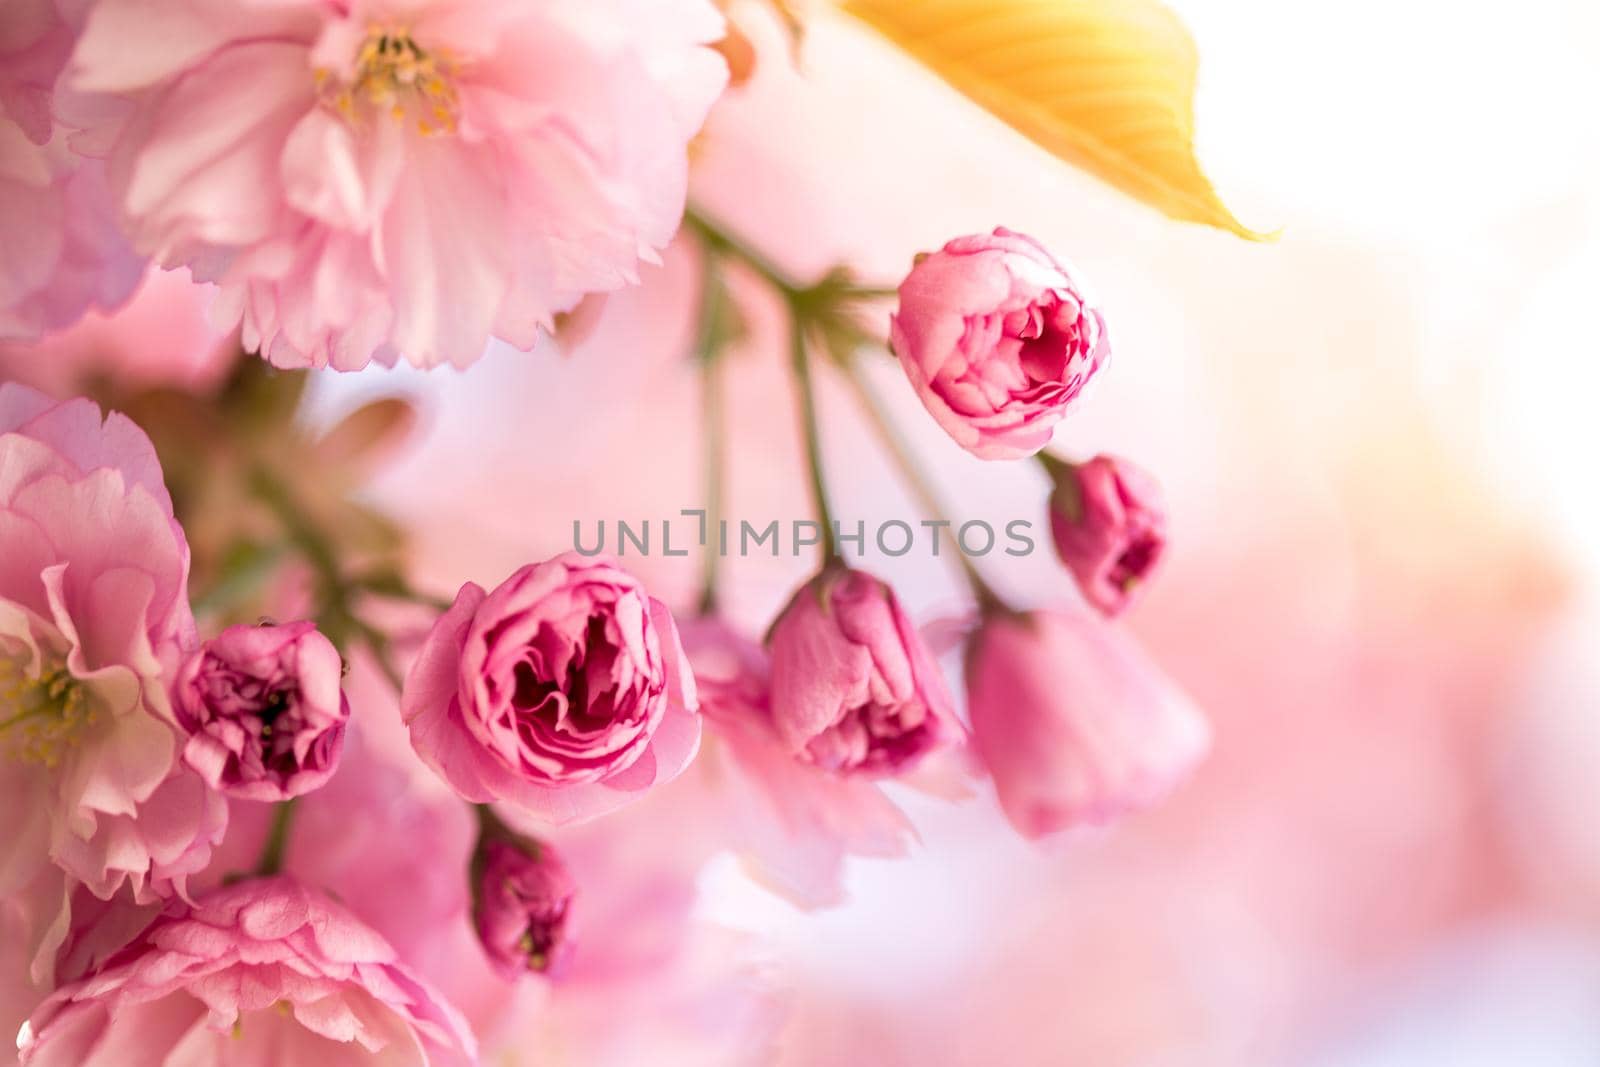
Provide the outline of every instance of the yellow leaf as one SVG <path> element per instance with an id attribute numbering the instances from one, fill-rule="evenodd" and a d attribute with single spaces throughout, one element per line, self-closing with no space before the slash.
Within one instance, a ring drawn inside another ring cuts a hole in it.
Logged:
<path id="1" fill-rule="evenodd" d="M 1263 237 L 1235 220 L 1204 175 L 1193 152 L 1193 104 L 1197 59 L 1194 43 L 1178 18 L 1157 0 L 843 0 L 844 9 L 869 24 L 960 91 L 1046 149 L 1173 218 L 1212 225 L 1255 240 Z"/>

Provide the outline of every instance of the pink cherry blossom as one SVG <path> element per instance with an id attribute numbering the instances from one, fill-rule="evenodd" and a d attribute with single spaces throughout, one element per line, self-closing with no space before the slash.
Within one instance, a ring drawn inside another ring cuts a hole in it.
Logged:
<path id="1" fill-rule="evenodd" d="M 152 1062 L 266 1062 L 341 1065 L 377 1062 L 432 1067 L 475 1062 L 475 1043 L 460 1015 L 399 961 L 388 944 L 332 900 L 287 878 L 246 881 L 208 896 L 192 909 L 159 921 L 106 969 L 57 991 L 33 1013 L 19 1041 L 21 1062 L 29 1067 L 121 1067 L 136 1050 Z"/>
<path id="2" fill-rule="evenodd" d="M 695 675 L 708 737 L 691 776 L 708 793 L 705 816 L 726 822 L 733 846 L 749 872 L 759 881 L 803 907 L 827 907 L 842 903 L 845 856 L 893 857 L 903 855 L 914 832 L 904 813 L 874 783 L 856 775 L 832 772 L 791 751 L 780 736 L 772 717 L 770 667 L 767 651 L 714 618 L 685 624 L 684 641 Z"/>
<path id="3" fill-rule="evenodd" d="M 926 408 L 957 443 L 982 459 L 1010 459 L 1031 455 L 1049 442 L 1054 428 L 1110 355 L 1103 319 L 1064 265 L 1034 239 L 999 227 L 992 234 L 962 237 L 918 261 L 899 287 L 899 308 L 892 320 L 891 345 Z"/>
<path id="4" fill-rule="evenodd" d="M 188 549 L 173 514 L 155 453 L 144 433 L 121 415 L 105 416 L 87 400 L 56 403 L 22 386 L 2 385 L 0 391 L 0 628 L 0 805 L 14 816 L 0 865 L 0 890 L 29 916 L 36 949 L 35 977 L 46 981 L 53 949 L 65 935 L 74 880 L 105 900 L 125 885 L 140 902 L 182 891 L 186 878 L 202 868 L 225 823 L 226 806 L 180 763 L 166 684 L 194 630 L 186 593 Z"/>
<path id="5" fill-rule="evenodd" d="M 1210 750 L 1210 727 L 1196 707 L 1125 634 L 1082 610 L 1049 610 L 1022 615 L 994 614 L 984 620 L 969 646 L 966 681 L 974 747 L 993 779 L 1004 811 L 1017 830 L 1031 839 L 1081 823 L 1102 823 L 1157 802 L 1189 774 Z"/>
<path id="6" fill-rule="evenodd" d="M 1103 613 L 1114 617 L 1128 607 L 1163 555 L 1166 539 L 1166 515 L 1159 484 L 1148 473 L 1119 458 L 1101 455 L 1079 465 L 1052 464 L 1057 484 L 1050 503 L 1051 530 L 1058 555 L 1072 572 L 1087 600 Z"/>
<path id="7" fill-rule="evenodd" d="M 701 736 L 694 689 L 671 613 L 613 561 L 570 553 L 520 569 L 490 593 L 469 582 L 432 629 L 406 680 L 401 709 L 417 752 L 466 799 L 480 803 L 504 801 L 512 811 L 540 822 L 558 823 L 602 813 L 679 774 L 693 756 Z"/>
<path id="8" fill-rule="evenodd" d="M 954 741 L 959 733 L 947 689 L 938 667 L 891 589 L 873 576 L 834 563 L 799 590 L 770 631 L 773 721 L 788 749 L 831 771 L 888 777 L 910 770 L 932 751 Z"/>
<path id="9" fill-rule="evenodd" d="M 687 145 L 726 82 L 724 62 L 705 45 L 721 35 L 721 18 L 707 0 L 571 0 L 534 4 L 478 0 L 295 0 L 245 4 L 100 0 L 91 11 L 70 70 L 74 88 L 102 100 L 104 120 L 75 142 L 86 151 L 104 151 L 113 194 L 136 245 L 167 267 L 186 265 L 221 287 L 220 313 L 243 323 L 245 344 L 279 365 L 358 368 L 373 360 L 462 366 L 476 360 L 492 335 L 525 349 L 586 294 L 620 288 L 671 239 L 681 217 L 687 184 Z"/>
<path id="10" fill-rule="evenodd" d="M 203 645 L 181 668 L 173 688 L 178 726 L 188 734 L 183 759 L 214 789 L 244 799 L 282 801 L 311 791 L 326 783 L 338 764 L 350 708 L 341 691 L 342 660 L 336 648 L 308 620 L 281 625 L 233 626 Z"/>
<path id="11" fill-rule="evenodd" d="M 91 307 L 114 308 L 135 289 L 143 266 L 119 231 L 100 163 L 81 159 L 66 144 L 68 132 L 60 123 L 55 104 L 56 84 L 71 51 L 72 32 L 54 0 L 9 0 L 0 10 L 0 249 L 0 340 L 30 339 L 70 325 Z"/>

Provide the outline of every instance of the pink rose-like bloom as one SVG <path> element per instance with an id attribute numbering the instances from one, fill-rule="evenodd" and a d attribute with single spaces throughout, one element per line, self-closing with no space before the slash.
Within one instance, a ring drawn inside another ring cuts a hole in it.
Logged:
<path id="1" fill-rule="evenodd" d="M 113 194 L 136 245 L 167 267 L 185 265 L 222 288 L 218 312 L 243 326 L 244 344 L 279 365 L 360 368 L 371 361 L 466 365 L 477 359 L 492 335 L 525 349 L 587 293 L 619 289 L 670 240 L 681 218 L 687 185 L 687 146 L 727 81 L 724 63 L 707 45 L 722 35 L 722 19 L 708 0 L 553 0 L 534 4 L 489 0 L 286 0 L 264 3 L 99 0 L 91 10 L 68 75 L 75 89 L 101 100 L 102 121 L 73 143 L 86 152 L 104 151 Z"/>
<path id="2" fill-rule="evenodd" d="M 105 416 L 87 399 L 58 403 L 22 386 L 0 386 L 0 644 L 0 806 L 10 820 L 0 855 L 0 895 L 19 906 L 36 940 L 35 977 L 47 982 L 49 954 L 65 935 L 74 879 L 105 900 L 126 885 L 140 904 L 181 891 L 188 876 L 203 868 L 226 823 L 226 805 L 181 764 L 167 685 L 194 634 L 186 588 L 189 551 L 173 513 L 155 452 L 142 431 L 121 415 Z"/>
<path id="3" fill-rule="evenodd" d="M 66 146 L 67 132 L 58 124 L 54 100 L 56 83 L 72 49 L 72 31 L 57 9 L 57 0 L 9 0 L 0 7 L 0 249 L 0 340 L 30 339 L 71 324 L 92 306 L 111 308 L 121 303 L 135 288 L 143 265 L 119 232 L 100 163 L 81 159 Z"/>
<path id="4" fill-rule="evenodd" d="M 772 629 L 770 639 L 773 719 L 787 748 L 827 770 L 891 777 L 910 769 L 932 750 L 956 739 L 959 732 L 943 677 L 916 629 L 887 585 L 865 573 L 834 563 L 799 590 Z"/>
<path id="5" fill-rule="evenodd" d="M 174 708 L 179 726 L 188 734 L 183 759 L 213 788 L 240 799 L 280 801 L 318 789 L 334 772 L 342 749 L 350 705 L 341 691 L 342 658 L 332 644 L 309 620 L 279 625 L 235 625 L 203 645 L 182 667 L 174 687 Z"/>
<path id="6" fill-rule="evenodd" d="M 558 854 L 545 843 L 524 845 L 504 840 L 489 840 L 482 845 L 474 913 L 475 928 L 485 951 L 498 972 L 509 981 L 530 973 L 559 973 L 571 946 L 567 934 L 569 916 L 576 893 L 575 884 Z"/>
<path id="7" fill-rule="evenodd" d="M 1056 485 L 1050 504 L 1051 529 L 1056 550 L 1090 603 L 1109 617 L 1119 614 L 1131 603 L 1143 582 L 1158 564 L 1166 544 L 1166 516 L 1160 486 L 1152 476 L 1124 460 L 1102 455 L 1078 465 L 1052 464 Z"/>
<path id="8" fill-rule="evenodd" d="M 401 707 L 416 751 L 466 799 L 479 803 L 502 801 L 541 822 L 558 823 L 600 814 L 679 774 L 698 748 L 700 729 L 693 680 L 686 667 L 677 629 L 668 609 L 612 561 L 569 553 L 521 568 L 490 593 L 469 582 L 431 630 L 406 680 Z"/>
<path id="9" fill-rule="evenodd" d="M 1020 616 L 997 614 L 986 619 L 972 639 L 967 658 L 968 708 L 976 751 L 993 778 L 1005 814 L 1020 833 L 1033 839 L 1081 823 L 1102 823 L 1157 802 L 1190 773 L 1210 749 L 1210 728 L 1200 711 L 1127 636 L 1090 613 L 1081 611 L 1039 611 Z"/>
<path id="10" fill-rule="evenodd" d="M 385 941 L 332 901 L 289 879 L 247 881 L 208 897 L 187 913 L 159 920 L 138 941 L 95 975 L 58 990 L 34 1012 L 19 1039 L 20 1062 L 31 1067 L 117 1067 L 132 1063 L 241 1063 L 447 1065 L 475 1062 L 475 1042 L 457 1012 L 399 962 Z"/>
<path id="11" fill-rule="evenodd" d="M 891 321 L 891 345 L 927 410 L 962 447 L 983 459 L 1012 459 L 1034 454 L 1048 442 L 1055 426 L 1110 355 L 1102 316 L 1089 302 L 1068 270 L 1034 239 L 998 227 L 992 235 L 957 237 L 940 251 L 921 258 L 899 287 L 899 306 Z"/>
<path id="12" fill-rule="evenodd" d="M 904 854 L 914 831 L 906 817 L 875 783 L 855 775 L 834 773 L 791 751 L 779 734 L 772 715 L 769 657 L 765 649 L 714 618 L 685 624 L 684 641 L 695 676 L 709 745 L 697 760 L 708 816 L 723 821 L 745 868 L 763 884 L 805 908 L 842 904 L 845 856 L 897 857 Z"/>

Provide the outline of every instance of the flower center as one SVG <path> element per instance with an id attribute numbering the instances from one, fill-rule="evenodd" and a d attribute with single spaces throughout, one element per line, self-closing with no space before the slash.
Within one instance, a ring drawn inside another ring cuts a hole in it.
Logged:
<path id="1" fill-rule="evenodd" d="M 524 958 L 528 969 L 540 973 L 550 968 L 554 951 L 561 936 L 566 914 L 566 904 L 563 902 L 543 909 L 539 914 L 530 915 L 528 924 L 518 941 L 518 950 Z"/>
<path id="2" fill-rule="evenodd" d="M 7 655 L 0 648 L 0 751 L 26 762 L 55 768 L 71 748 L 79 743 L 86 727 L 96 719 L 96 711 L 82 683 L 70 674 L 62 662 L 42 662 L 37 673 L 30 673 L 28 656 Z"/>
<path id="3" fill-rule="evenodd" d="M 814 737 L 805 749 L 805 756 L 811 762 L 833 772 L 873 772 L 896 767 L 910 760 L 931 743 L 931 726 L 925 705 L 911 701 L 897 704 L 871 702 L 848 711 L 840 721 Z"/>
<path id="4" fill-rule="evenodd" d="M 548 937 L 537 935 L 534 928 L 530 926 L 519 941 L 519 949 L 526 958 L 529 969 L 535 971 L 542 971 L 547 968 L 549 962 L 548 953 Z"/>
<path id="5" fill-rule="evenodd" d="M 352 123 L 369 114 L 388 114 L 395 122 L 412 122 L 423 136 L 453 133 L 456 128 L 457 95 L 451 77 L 454 65 L 444 53 L 424 51 L 404 29 L 378 26 L 371 28 L 357 55 L 353 81 L 331 83 L 332 72 L 321 68 L 315 73 L 325 101 Z"/>
<path id="6" fill-rule="evenodd" d="M 261 726 L 261 735 L 264 741 L 270 741 L 276 723 L 290 709 L 291 690 L 280 688 L 272 690 L 257 713 Z"/>

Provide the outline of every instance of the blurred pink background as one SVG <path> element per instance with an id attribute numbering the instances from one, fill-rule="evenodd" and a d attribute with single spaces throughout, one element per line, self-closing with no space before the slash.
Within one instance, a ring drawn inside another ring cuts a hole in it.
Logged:
<path id="1" fill-rule="evenodd" d="M 697 202 L 804 277 L 846 260 L 873 281 L 895 282 L 916 252 L 998 223 L 1033 233 L 1074 262 L 1105 304 L 1116 351 L 1109 373 L 1056 440 L 1070 454 L 1112 449 L 1160 476 L 1173 506 L 1173 553 L 1130 625 L 1214 718 L 1217 750 L 1195 781 L 1150 815 L 1034 848 L 1011 834 L 986 791 L 960 805 L 907 796 L 924 842 L 910 861 L 854 863 L 847 907 L 802 915 L 719 863 L 704 878 L 706 918 L 767 936 L 797 1000 L 781 1037 L 783 1064 L 1385 1067 L 1422 1064 L 1600 1064 L 1600 499 L 1591 465 L 1600 454 L 1593 404 L 1600 378 L 1592 321 L 1600 261 L 1600 12 L 1581 0 L 1502 7 L 1366 0 L 1326 7 L 1247 0 L 1175 2 L 1199 40 L 1201 156 L 1241 219 L 1284 236 L 1264 246 L 1169 222 L 1053 160 L 986 117 L 857 26 L 819 17 L 795 74 L 769 31 L 757 80 L 722 104 L 700 146 Z M 573 520 L 660 518 L 703 503 L 697 381 L 685 357 L 696 285 L 695 251 L 680 245 L 642 289 L 612 299 L 596 334 L 576 354 L 495 352 L 468 374 L 320 376 L 318 402 L 328 415 L 396 387 L 421 398 L 431 418 L 424 444 L 384 478 L 378 494 L 419 526 L 421 572 L 439 586 L 499 579 L 518 563 L 569 546 Z M 806 517 L 777 311 L 756 286 L 740 287 L 753 327 L 732 364 L 732 519 Z M 943 438 L 886 360 L 876 379 L 959 517 L 1042 522 L 1044 483 L 1029 465 L 980 464 Z M 839 382 L 823 382 L 828 464 L 843 517 L 918 519 Z M 760 629 L 810 565 L 807 559 L 732 561 L 732 609 Z M 865 564 L 896 583 L 923 622 L 960 606 L 954 578 L 921 551 Z M 1048 552 L 982 561 L 993 582 L 1029 604 L 1075 596 Z M 679 604 L 691 598 L 699 561 L 653 558 L 634 565 Z"/>

